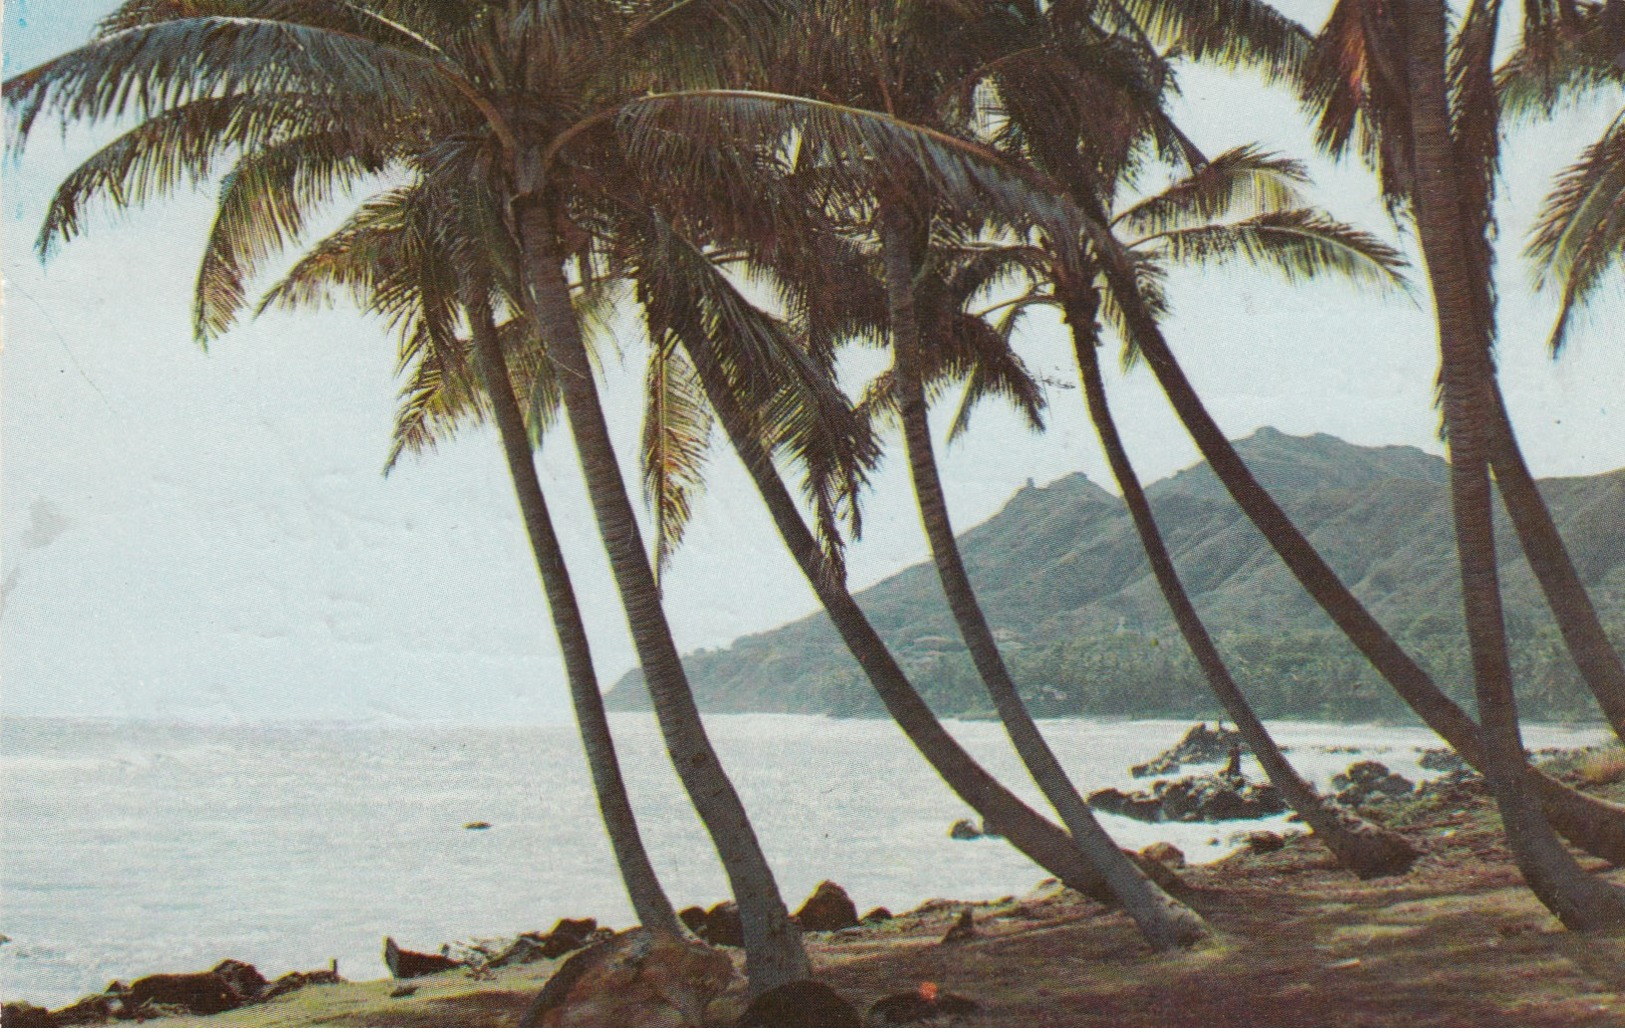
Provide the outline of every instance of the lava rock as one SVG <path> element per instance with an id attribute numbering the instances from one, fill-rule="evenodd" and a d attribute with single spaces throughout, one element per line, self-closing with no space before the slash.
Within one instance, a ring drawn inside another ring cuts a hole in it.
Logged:
<path id="1" fill-rule="evenodd" d="M 1205 822 L 1261 818 L 1285 812 L 1288 807 L 1273 786 L 1211 775 L 1186 777 L 1175 781 L 1158 781 L 1153 783 L 1149 792 L 1141 791 L 1127 793 L 1115 788 L 1103 789 L 1091 794 L 1086 801 L 1092 808 L 1146 822 Z"/>
<path id="2" fill-rule="evenodd" d="M 1245 841 L 1248 849 L 1255 853 L 1269 853 L 1279 851 L 1285 847 L 1285 839 L 1277 833 L 1266 831 L 1255 831 L 1248 834 Z"/>
<path id="3" fill-rule="evenodd" d="M 1148 762 L 1132 766 L 1129 771 L 1133 777 L 1142 777 L 1178 773 L 1182 765 L 1218 762 L 1229 758 L 1233 747 L 1244 753 L 1251 753 L 1249 748 L 1238 732 L 1221 728 L 1212 730 L 1205 722 L 1191 726 L 1177 744 Z"/>
<path id="4" fill-rule="evenodd" d="M 700 935 L 705 923 L 706 913 L 704 908 L 697 906 L 688 906 L 678 912 L 678 918 L 688 929 L 696 935 Z"/>
<path id="5" fill-rule="evenodd" d="M 1415 791 L 1414 783 L 1400 775 L 1393 773 L 1382 763 L 1367 760 L 1353 764 L 1343 773 L 1332 776 L 1331 783 L 1337 802 L 1347 807 L 1356 807 L 1373 802 L 1402 798 L 1412 795 Z"/>
<path id="6" fill-rule="evenodd" d="M 804 930 L 817 932 L 836 931 L 855 926 L 860 923 L 855 905 L 845 890 L 836 883 L 827 880 L 820 883 L 794 916 Z"/>
<path id="7" fill-rule="evenodd" d="M 973 821 L 966 819 L 959 819 L 952 824 L 948 833 L 950 838 L 958 840 L 974 840 L 982 837 L 982 832 Z"/>
<path id="8" fill-rule="evenodd" d="M 883 907 L 876 907 L 862 916 L 861 923 L 867 925 L 880 923 L 886 921 L 892 920 L 894 917 L 893 913 L 887 908 Z"/>
<path id="9" fill-rule="evenodd" d="M 823 983 L 811 980 L 798 980 L 780 985 L 757 996 L 735 1022 L 737 1027 L 858 1027 L 862 1025 L 862 1017 L 848 1002 Z"/>
<path id="10" fill-rule="evenodd" d="M 195 973 L 150 975 L 136 980 L 122 999 L 122 1011 L 139 1014 L 153 1007 L 179 1008 L 193 1015 L 211 1016 L 236 1008 L 249 1000 L 236 991 L 227 979 L 214 971 Z"/>
<path id="11" fill-rule="evenodd" d="M 59 1027 L 52 1015 L 46 1008 L 34 1006 L 26 1002 L 9 1002 L 0 1005 L 0 1027 L 9 1028 L 29 1027 L 34 1028 L 54 1028 Z"/>
<path id="12" fill-rule="evenodd" d="M 1187 865 L 1186 855 L 1175 845 L 1166 841 L 1153 843 L 1140 850 L 1140 855 L 1149 859 L 1154 860 L 1170 867 L 1183 867 Z"/>
<path id="13" fill-rule="evenodd" d="M 714 945 L 725 946 L 743 947 L 744 943 L 742 923 L 737 905 L 732 901 L 726 901 L 713 906 L 706 914 L 705 921 L 698 934 L 706 941 Z"/>

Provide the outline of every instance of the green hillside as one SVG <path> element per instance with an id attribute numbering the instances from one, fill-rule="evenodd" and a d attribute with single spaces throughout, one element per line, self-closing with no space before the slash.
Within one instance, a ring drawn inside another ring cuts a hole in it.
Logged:
<path id="1" fill-rule="evenodd" d="M 1023 488 L 996 516 L 961 535 L 965 560 L 1019 685 L 1037 715 L 1212 716 L 1217 712 L 1167 613 L 1119 499 L 1076 473 L 1045 486 Z M 1444 460 L 1410 447 L 1358 447 L 1326 435 L 1298 438 L 1267 428 L 1236 444 L 1241 455 L 1360 598 L 1459 702 L 1471 704 L 1467 646 L 1460 614 Z M 1147 490 L 1181 574 L 1240 682 L 1265 716 L 1348 719 L 1401 718 L 1407 710 L 1315 607 L 1203 464 L 1152 485 Z M 782 712 L 866 715 L 882 711 L 822 612 L 783 627 L 742 638 L 726 649 L 696 653 L 685 660 L 701 707 L 710 712 Z M 924 694 L 942 714 L 980 715 L 991 708 L 958 637 L 932 568 L 913 566 L 859 594 L 858 599 Z M 1566 653 L 1503 513 L 1498 542 L 1521 704 L 1531 719 L 1591 719 L 1597 712 Z M 1542 481 L 1542 487 L 1583 577 L 1616 641 L 1625 642 L 1625 473 L 1624 469 L 1596 476 Z M 606 697 L 612 709 L 646 708 L 641 673 L 633 670 Z"/>

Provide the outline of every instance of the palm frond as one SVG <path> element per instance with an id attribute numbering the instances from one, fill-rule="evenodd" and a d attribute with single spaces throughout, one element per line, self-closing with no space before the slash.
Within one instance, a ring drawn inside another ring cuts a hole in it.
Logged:
<path id="1" fill-rule="evenodd" d="M 194 306 L 194 332 L 203 343 L 228 331 L 247 302 L 247 285 L 262 264 L 299 238 L 313 209 L 332 199 L 345 185 L 383 170 L 387 156 L 378 153 L 365 141 L 359 141 L 339 131 L 298 137 L 245 155 L 221 183 L 217 212 L 198 274 Z"/>
<path id="2" fill-rule="evenodd" d="M 316 95 L 245 95 L 205 98 L 162 112 L 115 139 L 81 164 L 60 183 L 49 206 L 36 246 L 46 257 L 58 246 L 83 232 L 86 207 L 98 199 L 119 210 L 137 207 L 157 197 L 168 195 L 183 185 L 196 187 L 211 175 L 217 159 L 233 151 L 263 147 L 302 133 L 332 131 L 338 123 L 338 110 Z"/>
<path id="3" fill-rule="evenodd" d="M 646 500 L 654 516 L 656 576 L 667 567 L 692 515 L 692 501 L 704 487 L 703 464 L 708 452 L 713 420 L 690 358 L 670 334 L 653 349 L 648 364 L 642 440 L 643 480 Z"/>
<path id="4" fill-rule="evenodd" d="M 22 146 L 40 115 L 55 115 L 64 123 L 94 123 L 131 114 L 142 119 L 193 101 L 240 94 L 315 93 L 351 105 L 351 111 L 377 118 L 409 118 L 427 111 L 448 114 L 465 108 L 466 95 L 440 61 L 345 32 L 294 23 L 255 18 L 198 17 L 140 25 L 112 33 L 5 81 L 4 99 L 17 127 L 10 146 Z"/>
<path id="5" fill-rule="evenodd" d="M 1266 213 L 1239 221 L 1176 230 L 1135 244 L 1136 248 L 1171 264 L 1202 266 L 1238 261 L 1274 271 L 1295 284 L 1326 276 L 1337 276 L 1359 286 L 1401 290 L 1408 284 L 1402 272 L 1408 265 L 1402 253 L 1372 235 L 1307 208 Z"/>
<path id="6" fill-rule="evenodd" d="M 1300 162 L 1266 153 L 1251 145 L 1228 150 L 1166 189 L 1123 210 L 1112 222 L 1120 232 L 1142 237 L 1200 225 L 1219 219 L 1303 206 L 1302 186 L 1308 182 L 1307 170 Z"/>
<path id="7" fill-rule="evenodd" d="M 1311 36 L 1305 28 L 1262 0 L 1113 0 L 1107 9 L 1120 11 L 1159 45 L 1174 48 L 1177 53 L 1196 61 L 1256 70 L 1273 82 L 1296 82 L 1311 55 Z"/>
<path id="8" fill-rule="evenodd" d="M 1561 287 L 1561 303 L 1549 344 L 1554 357 L 1562 352 L 1576 318 L 1597 295 L 1609 272 L 1625 265 L 1625 113 L 1621 114 L 1598 141 L 1587 148 L 1579 161 L 1561 174 L 1540 215 L 1525 252 L 1534 262 L 1536 288 Z"/>

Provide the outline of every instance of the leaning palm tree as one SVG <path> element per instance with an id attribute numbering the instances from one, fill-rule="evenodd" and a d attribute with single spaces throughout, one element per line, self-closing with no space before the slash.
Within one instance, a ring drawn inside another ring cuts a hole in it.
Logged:
<path id="1" fill-rule="evenodd" d="M 512 259 L 493 230 L 501 223 L 490 214 L 490 195 L 463 185 L 439 184 L 439 191 L 421 179 L 411 187 L 391 191 L 364 205 L 337 230 L 306 253 L 259 305 L 293 309 L 328 303 L 336 289 L 346 291 L 363 311 L 383 317 L 398 333 L 406 382 L 387 472 L 405 450 L 424 452 L 466 423 L 494 419 L 551 614 L 586 760 L 605 827 L 635 914 L 643 927 L 680 935 L 683 931 L 645 849 L 622 777 L 579 606 L 531 454 L 557 407 L 558 388 L 527 320 L 517 316 L 499 327 L 493 314 L 493 253 Z M 531 400 L 529 422 L 518 400 L 512 368 L 520 370 L 518 393 Z M 469 339 L 456 335 L 456 322 L 466 323 Z"/>
<path id="2" fill-rule="evenodd" d="M 1030 281 L 1025 293 L 990 310 L 1001 311 L 1001 336 L 1025 309 L 1037 303 L 1058 306 L 1072 335 L 1085 401 L 1158 585 L 1209 687 L 1235 722 L 1272 783 L 1345 867 L 1364 878 L 1403 872 L 1421 855 L 1406 839 L 1332 807 L 1292 767 L 1240 690 L 1183 586 L 1111 415 L 1099 363 L 1101 309 L 1117 310 L 1114 297 L 1100 288 L 1097 263 L 1081 250 L 1077 266 L 1067 266 L 1042 249 L 1021 245 L 1004 250 Z M 1302 205 L 1299 189 L 1307 179 L 1301 165 L 1240 147 L 1203 164 L 1161 192 L 1131 205 L 1113 217 L 1113 230 L 1128 235 L 1144 281 L 1156 282 L 1167 264 L 1209 264 L 1240 260 L 1280 271 L 1292 280 L 1330 274 L 1391 287 L 1403 262 L 1395 252 L 1371 238 Z M 1034 159 L 1066 175 L 1074 149 L 1046 146 L 1053 134 L 1037 132 L 1033 120 L 1012 101 L 1011 120 L 1024 123 L 1024 146 Z M 1096 167 L 1114 169 L 1097 148 Z"/>
<path id="3" fill-rule="evenodd" d="M 705 416 L 673 413 L 676 406 L 707 405 L 753 481 L 783 541 L 890 715 L 945 782 L 1009 843 L 1070 886 L 1104 902 L 1117 903 L 1114 892 L 1066 834 L 1033 811 L 978 764 L 938 721 L 847 588 L 839 547 L 826 520 L 829 494 L 810 480 L 805 488 L 819 530 L 810 529 L 774 460 L 775 453 L 785 454 L 810 471 L 828 461 L 816 444 L 835 443 L 862 429 L 849 426 L 832 435 L 807 432 L 819 423 L 842 425 L 845 400 L 815 363 L 797 357 L 796 333 L 787 324 L 752 305 L 725 272 L 738 248 L 723 246 L 711 254 L 650 207 L 636 213 L 645 229 L 615 234 L 617 245 L 639 244 L 623 258 L 627 274 L 635 279 L 652 340 L 665 343 L 652 351 L 650 363 L 673 365 L 652 374 L 646 441 L 661 441 L 673 434 L 695 441 L 691 428 L 707 425 Z M 788 278 L 803 285 L 857 260 L 849 252 L 842 261 L 809 241 L 835 246 L 833 238 L 782 224 L 797 206 L 767 202 L 756 208 L 767 220 L 751 223 L 745 238 L 760 240 L 790 240 L 799 245 L 774 259 L 802 270 Z M 649 493 L 662 513 L 680 514 L 686 507 L 677 497 L 700 477 L 675 473 L 666 466 L 675 455 L 697 463 L 697 448 L 647 447 Z M 829 314 L 827 307 L 801 297 L 802 340 L 820 333 L 804 324 Z M 1158 864 L 1135 857 L 1151 877 L 1168 890 L 1177 884 Z M 845 277 L 842 297 L 873 283 L 861 277 Z M 772 183 L 770 177 L 728 175 L 726 182 Z M 684 181 L 681 201 L 691 203 L 696 183 Z M 720 208 L 701 206 L 714 222 Z M 715 228 L 695 237 L 717 236 Z M 736 193 L 730 208 L 741 207 Z"/>
<path id="4" fill-rule="evenodd" d="M 1474 0 L 1451 40 L 1443 3 L 1413 0 L 1390 9 L 1344 0 L 1328 25 L 1327 49 L 1362 56 L 1389 92 L 1378 99 L 1334 60 L 1317 81 L 1323 133 L 1358 126 L 1373 149 L 1387 193 L 1408 206 L 1423 250 L 1435 304 L 1441 360 L 1440 391 L 1451 458 L 1451 491 L 1464 610 L 1482 730 L 1483 773 L 1498 803 L 1518 867 L 1535 895 L 1571 928 L 1598 928 L 1625 924 L 1625 894 L 1583 871 L 1560 843 L 1528 782 L 1496 567 L 1490 471 L 1492 466 L 1525 550 L 1586 679 L 1619 733 L 1625 734 L 1625 670 L 1601 629 L 1519 452 L 1496 384 L 1492 350 L 1495 338 L 1492 257 L 1493 184 L 1498 145 L 1497 106 L 1492 67 L 1500 4 Z M 1558 16 L 1541 4 L 1529 4 L 1525 17 L 1531 36 L 1548 30 Z"/>
<path id="5" fill-rule="evenodd" d="M 1348 1 L 1334 10 L 1320 36 L 1315 59 L 1306 70 L 1305 96 L 1318 116 L 1317 138 L 1333 155 L 1357 148 L 1376 168 L 1391 206 L 1410 205 L 1417 217 L 1413 132 L 1418 132 L 1409 80 L 1403 20 L 1395 11 Z M 1617 735 L 1625 738 L 1625 664 L 1609 640 L 1519 449 L 1492 367 L 1474 373 L 1488 413 L 1486 445 L 1498 487 L 1524 551 L 1574 661 Z M 1452 148 L 1461 164 L 1460 189 L 1465 219 L 1487 228 L 1493 221 L 1493 189 L 1499 145 L 1499 99 L 1491 68 L 1500 5 L 1475 5 L 1451 44 L 1449 110 L 1430 117 L 1449 120 Z M 1555 13 L 1531 4 L 1521 49 L 1502 71 L 1503 91 L 1515 114 L 1550 107 L 1561 90 L 1617 80 L 1608 24 L 1600 7 L 1572 4 Z M 1463 301 L 1472 300 L 1479 347 L 1488 348 L 1495 338 L 1493 257 L 1483 230 L 1469 233 L 1465 242 L 1478 273 L 1462 281 Z M 1559 344 L 1567 316 L 1563 316 L 1552 342 Z"/>
<path id="6" fill-rule="evenodd" d="M 306 212 L 344 186 L 385 170 L 403 149 L 432 160 L 449 147 L 494 195 L 516 245 L 520 300 L 549 350 L 589 494 L 670 757 L 721 858 L 740 908 L 751 984 L 757 992 L 808 974 L 805 952 L 738 794 L 718 762 L 689 689 L 608 431 L 572 293 L 570 270 L 581 273 L 593 233 L 571 214 L 577 202 L 603 188 L 605 180 L 590 158 L 602 122 L 594 118 L 663 85 L 721 81 L 735 59 L 772 28 L 776 4 L 738 0 L 544 7 L 500 0 L 451 7 L 400 0 L 332 4 L 304 0 L 201 0 L 180 6 L 157 0 L 131 0 L 110 17 L 93 43 L 7 81 L 5 91 L 23 138 L 42 114 L 89 123 L 133 112 L 141 124 L 124 140 L 143 154 L 137 186 L 201 176 L 223 149 L 250 147 L 238 172 L 223 185 L 221 208 L 199 280 L 199 328 L 208 333 L 228 326 L 260 261 L 300 230 Z"/>

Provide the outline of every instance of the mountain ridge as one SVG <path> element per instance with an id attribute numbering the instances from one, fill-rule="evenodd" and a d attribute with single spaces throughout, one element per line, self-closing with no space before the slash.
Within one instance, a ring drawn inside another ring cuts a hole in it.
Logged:
<path id="1" fill-rule="evenodd" d="M 1038 715 L 1209 716 L 1218 712 L 1172 623 L 1121 501 L 1080 472 L 1023 487 L 991 518 L 959 535 L 966 566 L 1024 697 Z M 1235 443 L 1245 462 L 1372 612 L 1462 704 L 1471 706 L 1470 663 L 1460 616 L 1445 459 L 1408 446 L 1361 447 L 1321 433 L 1299 438 L 1267 427 Z M 1201 462 L 1147 487 L 1147 494 L 1186 587 L 1253 702 L 1268 717 L 1403 719 L 1406 709 L 1307 596 Z M 698 702 L 709 712 L 880 713 L 879 703 L 822 612 L 684 658 Z M 928 563 L 916 563 L 855 595 L 928 701 L 944 715 L 985 715 L 988 705 Z M 1529 717 L 1592 720 L 1595 707 L 1569 660 L 1503 511 L 1498 513 L 1497 540 L 1521 703 Z M 1581 574 L 1617 642 L 1625 635 L 1625 468 L 1593 476 L 1546 479 L 1540 484 Z M 605 700 L 612 709 L 647 708 L 639 670 L 619 680 Z"/>

